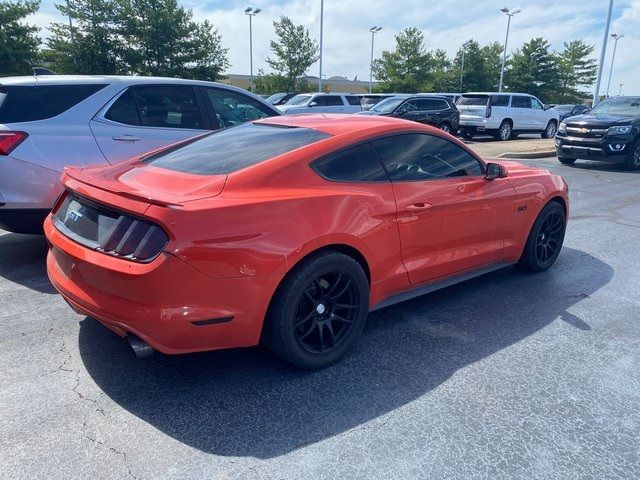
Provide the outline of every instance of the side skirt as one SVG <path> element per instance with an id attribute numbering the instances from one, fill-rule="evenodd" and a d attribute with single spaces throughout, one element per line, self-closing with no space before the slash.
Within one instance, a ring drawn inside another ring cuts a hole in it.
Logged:
<path id="1" fill-rule="evenodd" d="M 514 264 L 506 262 L 499 262 L 482 267 L 457 275 L 453 275 L 437 281 L 419 286 L 410 290 L 396 294 L 383 300 L 370 309 L 370 312 L 374 311 L 399 303 L 463 282 L 492 272 Z"/>

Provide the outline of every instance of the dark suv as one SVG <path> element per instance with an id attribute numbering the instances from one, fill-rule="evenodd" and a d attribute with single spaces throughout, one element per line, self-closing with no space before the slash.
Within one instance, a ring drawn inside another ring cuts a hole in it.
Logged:
<path id="1" fill-rule="evenodd" d="M 577 159 L 583 159 L 610 162 L 622 162 L 627 169 L 634 170 L 640 169 L 640 97 L 614 97 L 604 101 L 583 115 L 575 116 L 566 119 L 561 123 L 556 136 L 556 142 L 557 155 L 560 162 L 567 165 L 573 164 Z"/>
<path id="2" fill-rule="evenodd" d="M 368 110 L 356 113 L 359 115 L 380 115 L 396 117 L 431 125 L 439 128 L 448 133 L 454 133 L 458 131 L 460 114 L 457 108 L 451 99 L 444 97 L 429 95 L 397 95 L 381 101 Z"/>

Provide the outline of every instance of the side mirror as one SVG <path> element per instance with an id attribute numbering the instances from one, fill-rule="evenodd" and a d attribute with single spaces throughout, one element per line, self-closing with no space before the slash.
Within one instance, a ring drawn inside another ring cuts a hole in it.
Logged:
<path id="1" fill-rule="evenodd" d="M 318 106 L 318 103 L 315 101 L 314 101 L 310 103 L 309 106 L 309 107 L 313 107 Z"/>
<path id="2" fill-rule="evenodd" d="M 552 108 L 553 108 L 553 106 L 548 104 L 546 104 L 543 106 L 544 110 L 548 110 Z"/>
<path id="3" fill-rule="evenodd" d="M 485 178 L 490 181 L 505 176 L 505 173 L 502 166 L 496 163 L 488 163 L 486 166 Z"/>

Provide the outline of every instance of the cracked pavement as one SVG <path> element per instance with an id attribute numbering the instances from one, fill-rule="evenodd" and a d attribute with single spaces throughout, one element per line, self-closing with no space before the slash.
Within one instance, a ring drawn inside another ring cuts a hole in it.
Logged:
<path id="1" fill-rule="evenodd" d="M 46 244 L 43 238 L 0 232 L 0 478 L 273 479 L 407 479 L 638 479 L 640 470 L 640 172 L 626 172 L 609 165 L 581 162 L 573 167 L 561 166 L 554 158 L 525 161 L 561 173 L 570 185 L 571 217 L 564 248 L 555 266 L 544 274 L 528 274 L 509 268 L 371 314 L 358 349 L 343 362 L 320 372 L 299 372 L 259 348 L 170 357 L 158 354 L 137 361 L 124 342 L 95 321 L 75 314 L 48 284 L 44 264 Z"/>

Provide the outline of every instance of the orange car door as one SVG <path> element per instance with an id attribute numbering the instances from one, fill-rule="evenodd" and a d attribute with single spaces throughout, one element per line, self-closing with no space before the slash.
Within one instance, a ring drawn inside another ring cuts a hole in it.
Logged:
<path id="1" fill-rule="evenodd" d="M 413 133 L 382 138 L 372 142 L 391 178 L 397 205 L 397 218 L 400 235 L 403 262 L 408 271 L 411 283 L 416 284 L 424 283 L 493 263 L 498 261 L 504 248 L 504 241 L 513 215 L 514 191 L 507 179 L 503 178 L 490 181 L 485 179 L 481 162 L 467 151 L 449 140 L 435 135 Z"/>

